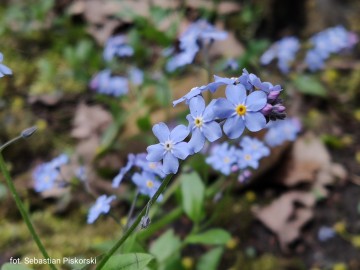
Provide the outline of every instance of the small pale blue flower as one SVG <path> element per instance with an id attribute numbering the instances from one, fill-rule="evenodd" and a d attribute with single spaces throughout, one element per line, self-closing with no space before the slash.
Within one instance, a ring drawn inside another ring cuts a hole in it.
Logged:
<path id="1" fill-rule="evenodd" d="M 220 126 L 214 119 L 214 113 L 212 107 L 213 103 L 210 103 L 206 108 L 204 99 L 200 96 L 196 96 L 190 100 L 189 105 L 190 110 L 190 114 L 186 117 L 189 122 L 189 128 L 192 133 L 192 136 L 189 142 L 190 149 L 195 153 L 199 153 L 204 146 L 205 142 L 205 137 L 208 141 L 213 142 L 218 139 L 222 136 L 222 131 Z"/>
<path id="2" fill-rule="evenodd" d="M 127 78 L 119 76 L 112 76 L 110 70 L 105 70 L 100 72 L 94 76 L 90 83 L 90 87 L 95 90 L 99 93 L 102 94 L 111 95 L 117 97 L 124 95 L 128 93 L 129 87 Z"/>
<path id="3" fill-rule="evenodd" d="M 43 163 L 36 167 L 33 174 L 34 184 L 34 188 L 36 192 L 41 192 L 52 189 L 54 186 L 55 188 L 56 181 L 59 174 L 59 171 L 54 169 L 49 163 Z"/>
<path id="4" fill-rule="evenodd" d="M 142 84 L 144 80 L 144 72 L 138 68 L 136 67 L 131 67 L 129 71 L 129 74 L 130 80 L 133 84 L 137 86 Z"/>
<path id="5" fill-rule="evenodd" d="M 318 232 L 318 237 L 319 241 L 324 242 L 332 238 L 336 235 L 336 233 L 333 228 L 326 226 L 321 226 Z"/>
<path id="6" fill-rule="evenodd" d="M 237 158 L 238 156 L 237 163 L 239 169 L 244 169 L 248 167 L 252 167 L 253 169 L 257 169 L 259 166 L 259 157 L 256 153 L 256 151 L 255 151 L 250 148 L 245 148 L 241 150 L 238 150 L 237 153 Z"/>
<path id="7" fill-rule="evenodd" d="M 141 173 L 135 173 L 132 178 L 132 180 L 139 189 L 139 192 L 144 195 L 151 197 L 149 198 L 153 197 L 156 192 L 157 191 L 161 184 L 157 179 L 155 175 L 146 171 L 144 171 L 140 174 Z M 163 196 L 159 196 L 158 200 L 161 201 L 162 197 Z"/>
<path id="8" fill-rule="evenodd" d="M 98 198 L 93 206 L 90 208 L 87 219 L 87 223 L 90 224 L 94 223 L 97 218 L 102 214 L 107 214 L 110 210 L 110 204 L 116 197 L 113 195 L 108 197 L 107 195 L 103 195 L 99 197 Z"/>
<path id="9" fill-rule="evenodd" d="M 260 61 L 261 64 L 266 65 L 270 63 L 273 59 L 278 58 L 278 66 L 282 73 L 288 73 L 290 68 L 290 64 L 293 62 L 300 47 L 299 40 L 295 37 L 285 37 L 280 40 L 276 42 L 261 56 Z"/>
<path id="10" fill-rule="evenodd" d="M 215 115 L 222 119 L 226 118 L 223 128 L 225 133 L 229 138 L 234 139 L 240 137 L 246 126 L 250 131 L 254 132 L 258 131 L 265 127 L 266 123 L 266 120 L 264 116 L 260 111 L 264 108 L 267 103 L 267 96 L 265 92 L 261 91 L 254 91 L 247 97 L 246 91 L 243 85 L 239 84 L 237 85 L 228 85 L 226 88 L 226 98 L 221 98 L 215 101 L 214 107 Z"/>
<path id="11" fill-rule="evenodd" d="M 229 175 L 232 171 L 232 166 L 236 163 L 237 157 L 237 151 L 235 147 L 231 146 L 226 142 L 223 143 L 219 145 L 215 145 L 211 150 L 211 152 L 210 156 L 206 158 L 206 163 L 210 165 L 216 170 L 220 171 L 220 172 L 225 175 Z"/>
<path id="12" fill-rule="evenodd" d="M 270 152 L 270 149 L 261 141 L 256 138 L 253 138 L 248 136 L 244 136 L 241 141 L 240 144 L 240 145 L 244 150 L 248 151 L 253 151 L 253 155 L 258 159 L 263 158 L 261 157 L 269 156 Z"/>
<path id="13" fill-rule="evenodd" d="M 286 119 L 281 121 L 269 122 L 267 126 L 268 130 L 264 138 L 265 141 L 269 146 L 274 147 L 282 144 L 283 142 L 288 141 L 293 141 L 296 139 L 298 134 L 301 130 L 301 125 L 298 119 L 294 118 L 288 118 Z"/>
<path id="14" fill-rule="evenodd" d="M 161 179 L 165 177 L 166 176 L 164 172 L 163 171 L 161 162 L 150 162 L 146 160 L 146 153 L 141 153 L 136 156 L 135 165 L 143 170 L 156 175 L 160 177 Z"/>
<path id="15" fill-rule="evenodd" d="M 184 160 L 192 153 L 187 143 L 182 141 L 187 137 L 189 132 L 188 128 L 183 125 L 179 125 L 174 128 L 170 133 L 170 131 L 166 124 L 161 122 L 153 126 L 153 131 L 154 135 L 158 138 L 160 143 L 147 147 L 148 156 L 146 157 L 149 162 L 157 162 L 163 160 L 163 170 L 165 174 L 177 173 L 179 167 L 179 163 L 178 159 Z"/>
<path id="16" fill-rule="evenodd" d="M 106 43 L 104 51 L 103 56 L 106 61 L 110 61 L 115 57 L 113 56 L 124 57 L 128 57 L 133 55 L 134 54 L 134 50 L 130 45 L 126 44 L 127 40 L 126 36 L 122 35 L 118 35 L 109 38 Z"/>

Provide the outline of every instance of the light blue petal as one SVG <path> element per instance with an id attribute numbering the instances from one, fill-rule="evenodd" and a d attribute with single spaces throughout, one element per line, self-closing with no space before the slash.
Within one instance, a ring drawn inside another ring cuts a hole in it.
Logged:
<path id="1" fill-rule="evenodd" d="M 188 144 L 189 144 L 190 150 L 194 153 L 198 153 L 203 147 L 205 143 L 205 137 L 202 133 L 199 128 L 197 128 L 193 131 L 192 136 Z"/>
<path id="2" fill-rule="evenodd" d="M 186 116 L 186 120 L 187 119 L 189 123 L 188 128 L 190 132 L 193 128 L 194 126 L 194 119 L 190 114 Z"/>
<path id="3" fill-rule="evenodd" d="M 2 73 L 6 75 L 10 75 L 12 74 L 12 70 L 6 66 L 2 64 L 0 64 L 0 73 Z"/>
<path id="4" fill-rule="evenodd" d="M 162 143 L 169 139 L 170 133 L 170 132 L 166 124 L 162 122 L 159 123 L 154 125 L 152 129 L 152 130 L 154 134 L 159 140 Z"/>
<path id="5" fill-rule="evenodd" d="M 189 105 L 190 112 L 193 117 L 201 116 L 205 109 L 205 102 L 202 96 L 198 96 L 194 97 L 190 100 Z"/>
<path id="6" fill-rule="evenodd" d="M 137 173 L 136 173 L 132 176 L 132 180 L 135 185 L 139 188 L 143 188 L 144 186 L 144 180 L 141 174 Z"/>
<path id="7" fill-rule="evenodd" d="M 179 166 L 179 162 L 177 158 L 172 154 L 169 151 L 165 156 L 163 162 L 163 170 L 165 174 L 168 174 L 173 173 L 173 174 L 177 173 Z"/>
<path id="8" fill-rule="evenodd" d="M 154 144 L 156 145 L 151 145 L 147 147 L 147 151 L 148 153 L 146 157 L 147 160 L 153 162 L 159 161 L 163 158 L 165 150 L 163 146 L 160 144 Z"/>
<path id="9" fill-rule="evenodd" d="M 214 116 L 219 118 L 222 119 L 230 117 L 235 111 L 234 105 L 226 99 L 225 98 L 221 98 L 216 100 L 213 106 Z"/>
<path id="10" fill-rule="evenodd" d="M 222 77 L 215 75 L 214 76 L 215 82 L 219 83 L 219 85 L 224 84 L 229 85 L 233 85 L 235 81 L 234 79 L 226 78 L 227 77 Z"/>
<path id="11" fill-rule="evenodd" d="M 240 104 L 244 104 L 245 101 L 247 96 L 246 93 L 246 91 L 243 85 L 239 84 L 237 85 L 228 85 L 226 88 L 226 96 L 229 101 L 233 104 L 236 105 Z"/>
<path id="12" fill-rule="evenodd" d="M 225 123 L 223 129 L 224 129 L 224 133 L 231 139 L 235 139 L 241 136 L 244 130 L 245 126 L 244 121 L 241 117 L 235 116 L 234 117 L 228 118 Z"/>
<path id="13" fill-rule="evenodd" d="M 217 122 L 213 121 L 213 122 L 206 123 L 203 127 L 203 133 L 207 139 L 208 140 L 211 142 L 213 142 L 218 139 L 222 136 L 222 131 L 220 126 Z"/>
<path id="14" fill-rule="evenodd" d="M 177 143 L 179 144 L 174 145 L 173 150 L 173 155 L 178 158 L 183 160 L 187 158 L 191 153 L 190 148 L 188 144 L 189 143 L 183 142 Z"/>
<path id="15" fill-rule="evenodd" d="M 267 103 L 267 96 L 265 92 L 261 91 L 254 91 L 248 96 L 246 102 L 246 106 L 248 111 L 258 111 L 264 108 Z"/>
<path id="16" fill-rule="evenodd" d="M 170 139 L 173 143 L 177 143 L 182 141 L 187 137 L 189 133 L 189 129 L 186 126 L 182 125 L 178 125 L 171 131 L 170 135 Z"/>
<path id="17" fill-rule="evenodd" d="M 263 114 L 259 112 L 250 112 L 245 115 L 245 122 L 246 126 L 250 131 L 254 132 L 258 131 L 262 129 L 266 126 L 266 120 Z"/>
<path id="18" fill-rule="evenodd" d="M 215 118 L 215 113 L 214 106 L 216 102 L 216 101 L 214 98 L 206 107 L 203 113 L 203 118 L 204 122 L 209 122 L 214 120 Z"/>

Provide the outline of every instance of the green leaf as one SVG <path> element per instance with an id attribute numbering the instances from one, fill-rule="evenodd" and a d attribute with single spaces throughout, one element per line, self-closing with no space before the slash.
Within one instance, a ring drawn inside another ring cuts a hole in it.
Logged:
<path id="1" fill-rule="evenodd" d="M 150 116 L 148 115 L 146 115 L 137 119 L 137 125 L 141 131 L 145 132 L 151 130 L 152 126 Z"/>
<path id="2" fill-rule="evenodd" d="M 224 245 L 231 239 L 231 235 L 226 231 L 222 229 L 211 229 L 207 231 L 199 234 L 193 235 L 188 236 L 185 240 L 186 243 L 195 244 L 216 245 Z"/>
<path id="3" fill-rule="evenodd" d="M 295 76 L 294 83 L 295 85 L 298 90 L 302 93 L 317 96 L 326 97 L 327 93 L 324 87 L 319 81 L 316 77 L 307 75 L 301 75 L 296 77 Z"/>
<path id="4" fill-rule="evenodd" d="M 182 175 L 180 179 L 182 195 L 182 206 L 185 212 L 191 220 L 197 223 L 201 220 L 203 216 L 203 212 L 204 198 L 205 188 L 203 183 L 198 174 L 194 172 Z"/>
<path id="5" fill-rule="evenodd" d="M 1 268 L 1 270 L 31 270 L 31 268 L 29 268 L 21 264 L 7 263 L 5 263 Z"/>
<path id="6" fill-rule="evenodd" d="M 213 249 L 201 256 L 197 265 L 196 270 L 214 270 L 218 269 L 221 257 L 224 251 L 223 247 L 218 247 Z"/>
<path id="7" fill-rule="evenodd" d="M 102 269 L 105 270 L 140 270 L 145 268 L 153 258 L 154 257 L 150 254 L 142 253 L 127 253 L 129 254 L 124 254 L 112 256 Z"/>
<path id="8" fill-rule="evenodd" d="M 174 255 L 179 249 L 181 245 L 181 242 L 179 237 L 175 235 L 173 230 L 168 230 L 151 245 L 150 249 L 150 253 L 154 255 L 159 262 L 163 262 Z"/>

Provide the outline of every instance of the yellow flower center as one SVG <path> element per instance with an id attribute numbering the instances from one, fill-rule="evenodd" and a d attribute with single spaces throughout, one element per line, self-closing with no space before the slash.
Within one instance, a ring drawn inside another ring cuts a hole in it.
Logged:
<path id="1" fill-rule="evenodd" d="M 203 121 L 202 117 L 196 117 L 194 121 L 194 122 L 197 128 L 198 126 L 198 128 L 202 127 L 203 123 Z"/>
<path id="2" fill-rule="evenodd" d="M 152 162 L 150 162 L 148 166 L 149 166 L 150 169 L 156 169 L 157 166 L 156 163 Z"/>
<path id="3" fill-rule="evenodd" d="M 243 104 L 241 104 L 237 106 L 235 110 L 238 115 L 241 116 L 245 115 L 245 114 L 247 110 L 246 106 Z"/>
<path id="4" fill-rule="evenodd" d="M 251 155 L 247 154 L 244 156 L 244 159 L 248 161 L 251 160 Z"/>
<path id="5" fill-rule="evenodd" d="M 226 162 L 226 164 L 230 162 L 230 158 L 229 157 L 225 157 L 223 160 L 225 164 Z"/>
<path id="6" fill-rule="evenodd" d="M 153 181 L 149 180 L 147 180 L 146 185 L 148 188 L 152 188 L 154 185 Z"/>

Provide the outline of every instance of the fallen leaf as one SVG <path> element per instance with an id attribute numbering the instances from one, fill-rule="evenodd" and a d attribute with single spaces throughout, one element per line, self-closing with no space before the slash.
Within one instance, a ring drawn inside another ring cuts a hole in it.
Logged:
<path id="1" fill-rule="evenodd" d="M 89 106 L 83 103 L 80 103 L 77 108 L 75 113 L 74 122 L 74 127 L 71 132 L 71 136 L 78 139 L 83 139 L 88 138 L 94 135 L 94 134 L 100 136 L 102 133 L 111 122 L 112 118 L 111 114 L 104 109 L 100 105 Z"/>
<path id="2" fill-rule="evenodd" d="M 316 200 L 313 194 L 309 192 L 292 191 L 284 194 L 267 206 L 255 209 L 254 210 L 255 216 L 278 237 L 281 249 L 284 251 L 288 251 L 289 244 L 295 241 L 299 237 L 301 229 L 306 223 L 310 221 L 313 216 L 313 211 L 312 207 L 314 206 Z M 295 203 L 302 204 L 301 208 L 295 206 Z"/>

